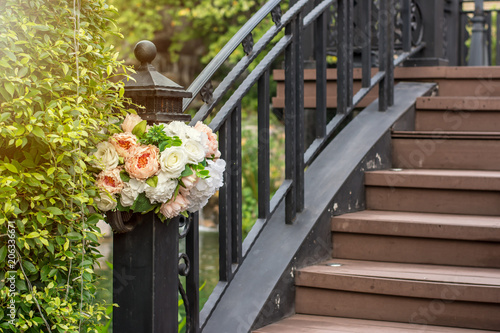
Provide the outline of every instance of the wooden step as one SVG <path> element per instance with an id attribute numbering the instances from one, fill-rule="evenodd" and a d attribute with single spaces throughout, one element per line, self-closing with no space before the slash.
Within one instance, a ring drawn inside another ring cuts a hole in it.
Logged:
<path id="1" fill-rule="evenodd" d="M 464 266 L 490 268 L 500 268 L 500 242 L 467 241 L 450 239 L 412 237 L 405 237 L 385 235 L 346 233 L 332 233 L 333 256 L 337 258 L 405 263 Z"/>
<path id="2" fill-rule="evenodd" d="M 341 215 L 332 219 L 332 230 L 333 256 L 338 258 L 398 262 L 479 267 L 491 267 L 500 268 L 500 217 L 445 214 L 418 213 L 365 210 L 360 212 Z"/>
<path id="3" fill-rule="evenodd" d="M 481 329 L 500 330 L 500 284 L 500 269 L 494 269 L 424 265 L 334 259 L 325 263 L 300 269 L 296 276 L 296 312 L 304 314 L 379 320 Z"/>
<path id="4" fill-rule="evenodd" d="M 418 332 L 439 333 L 485 333 L 489 331 L 438 326 L 424 325 L 371 320 L 307 315 L 297 314 L 271 325 L 253 331 L 253 333 L 414 333 Z"/>
<path id="5" fill-rule="evenodd" d="M 406 170 L 392 169 L 394 170 L 377 171 L 365 173 L 366 197 L 366 208 L 373 210 L 398 211 L 473 215 L 491 215 L 496 216 L 500 215 L 500 181 L 500 173 L 496 171 L 450 170 Z"/>
<path id="6" fill-rule="evenodd" d="M 491 132 L 483 133 L 477 132 L 473 133 L 461 132 L 425 132 L 394 132 L 392 143 L 393 168 L 400 168 L 454 169 L 483 170 L 500 170 L 500 133 L 496 132 Z"/>
<path id="7" fill-rule="evenodd" d="M 492 132 L 499 131 L 500 127 L 500 97 L 442 97 L 436 96 L 434 97 L 422 97 L 417 99 L 416 104 L 415 129 L 418 131 L 457 131 Z"/>
<path id="8" fill-rule="evenodd" d="M 500 217 L 494 216 L 459 215 L 451 214 L 443 214 L 421 213 L 365 210 L 358 212 L 345 214 L 332 218 L 331 226 L 332 232 L 353 233 L 407 237 L 413 237 L 447 239 L 454 239 L 472 241 L 479 241 L 500 242 Z"/>

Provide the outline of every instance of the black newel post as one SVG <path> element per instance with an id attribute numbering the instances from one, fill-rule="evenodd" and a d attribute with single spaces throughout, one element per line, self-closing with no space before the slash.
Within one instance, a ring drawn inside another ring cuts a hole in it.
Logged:
<path id="1" fill-rule="evenodd" d="M 115 230 L 113 254 L 113 302 L 120 306 L 113 311 L 113 331 L 121 333 L 151 333 L 155 332 L 176 333 L 178 329 L 178 283 L 179 265 L 178 261 L 179 219 L 175 218 L 164 224 L 153 212 L 144 215 L 118 213 L 110 213 L 107 218 Z M 144 106 L 146 109 L 137 109 L 137 113 L 150 124 L 175 120 L 189 121 L 191 116 L 182 114 L 182 99 L 191 95 L 180 86 L 159 73 L 150 63 L 156 57 L 156 47 L 150 41 L 140 41 L 133 51 L 141 64 L 134 75 L 135 81 L 130 80 L 125 83 L 125 95 L 131 98 L 134 103 Z"/>

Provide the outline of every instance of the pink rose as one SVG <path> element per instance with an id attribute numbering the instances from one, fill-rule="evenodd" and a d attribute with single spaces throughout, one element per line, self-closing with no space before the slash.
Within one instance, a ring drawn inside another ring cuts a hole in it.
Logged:
<path id="1" fill-rule="evenodd" d="M 150 177 L 154 175 L 159 171 L 160 167 L 158 159 L 159 152 L 158 148 L 152 145 L 146 146 L 138 146 L 131 152 L 130 157 L 126 159 L 125 164 L 125 169 L 131 177 L 142 180 L 145 180 Z"/>
<path id="2" fill-rule="evenodd" d="M 175 199 L 175 200 L 171 199 L 165 203 L 160 207 L 160 213 L 162 213 L 165 217 L 169 219 L 175 217 L 188 208 L 189 202 L 183 195 L 179 193 Z"/>
<path id="3" fill-rule="evenodd" d="M 192 175 L 184 177 L 181 180 L 182 183 L 179 188 L 179 192 L 185 197 L 187 198 L 191 189 L 195 186 L 199 179 L 195 174 L 192 174 Z M 184 184 L 184 186 L 181 185 Z"/>
<path id="4" fill-rule="evenodd" d="M 124 132 L 132 132 L 135 126 L 143 120 L 141 117 L 135 114 L 128 114 L 124 120 L 124 121 L 121 126 Z"/>
<path id="5" fill-rule="evenodd" d="M 96 185 L 102 190 L 106 191 L 110 194 L 120 193 L 124 187 L 124 183 L 121 179 L 120 174 L 121 168 L 114 168 L 116 169 L 102 171 L 97 177 L 96 181 Z"/>
<path id="6" fill-rule="evenodd" d="M 211 128 L 199 121 L 198 121 L 194 127 L 194 129 L 198 130 L 198 131 L 206 134 L 208 139 L 206 143 L 208 147 L 208 152 L 207 150 L 206 157 L 209 158 L 213 158 L 211 157 L 219 158 L 220 156 L 220 151 L 218 151 L 218 146 L 217 135 L 213 132 Z"/>
<path id="7" fill-rule="evenodd" d="M 119 156 L 126 158 L 130 156 L 131 153 L 138 145 L 136 136 L 130 133 L 116 133 L 109 138 L 109 142 L 113 145 Z"/>

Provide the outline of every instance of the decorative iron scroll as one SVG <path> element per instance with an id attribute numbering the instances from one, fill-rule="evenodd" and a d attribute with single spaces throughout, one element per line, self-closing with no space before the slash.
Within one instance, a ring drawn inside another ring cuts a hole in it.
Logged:
<path id="1" fill-rule="evenodd" d="M 213 93 L 214 90 L 212 84 L 210 80 L 201 88 L 200 95 L 201 97 L 203 102 L 208 104 L 209 103 L 212 101 Z"/>
<path id="2" fill-rule="evenodd" d="M 130 212 L 111 211 L 106 212 L 107 220 L 111 227 L 114 232 L 119 233 L 124 233 L 132 231 L 135 227 L 140 221 L 141 217 L 139 214 L 134 214 Z"/>
<path id="3" fill-rule="evenodd" d="M 254 44 L 252 33 L 250 33 L 243 39 L 242 43 L 243 49 L 246 55 L 250 55 L 252 53 Z"/>
<path id="4" fill-rule="evenodd" d="M 416 2 L 411 1 L 410 8 L 411 41 L 413 46 L 417 46 L 422 42 L 424 29 L 422 15 L 419 6 Z M 330 8 L 329 14 L 328 27 L 327 54 L 337 56 L 337 46 L 338 35 L 336 23 L 338 19 L 338 6 L 336 0 Z M 353 47 L 354 53 L 360 53 L 364 42 L 363 31 L 365 22 L 360 22 L 360 1 L 354 1 L 354 18 L 353 22 L 354 34 Z M 380 9 L 379 0 L 372 0 L 371 21 L 371 46 L 374 51 L 378 50 L 378 29 L 379 13 Z M 395 34 L 394 38 L 396 50 L 402 50 L 402 32 L 403 24 L 401 12 L 402 8 L 400 1 L 396 1 L 394 14 L 395 30 Z"/>
<path id="5" fill-rule="evenodd" d="M 272 21 L 274 22 L 276 26 L 279 26 L 281 24 L 281 20 L 282 14 L 281 8 L 278 4 L 276 7 L 275 6 L 271 12 Z"/>
<path id="6" fill-rule="evenodd" d="M 183 305 L 185 309 L 185 313 L 188 320 L 186 320 L 186 332 L 188 333 L 192 332 L 191 321 L 188 319 L 192 316 L 189 304 L 189 299 L 180 279 L 180 275 L 186 277 L 189 273 L 191 268 L 189 256 L 185 253 L 178 253 L 178 272 L 179 276 L 178 283 L 178 290 L 180 294 L 183 301 Z M 182 229 L 179 233 L 179 239 L 184 239 L 191 230 L 191 217 L 187 218 L 182 215 L 179 219 L 179 228 Z"/>

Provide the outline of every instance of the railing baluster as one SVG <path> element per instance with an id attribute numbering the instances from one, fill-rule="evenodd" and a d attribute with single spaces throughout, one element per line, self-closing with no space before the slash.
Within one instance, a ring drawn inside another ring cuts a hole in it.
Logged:
<path id="1" fill-rule="evenodd" d="M 387 68 L 386 77 L 388 89 L 388 106 L 392 106 L 394 103 L 394 46 L 395 24 L 395 0 L 387 0 L 388 19 L 387 26 L 388 24 L 387 35 Z"/>
<path id="2" fill-rule="evenodd" d="M 314 35 L 315 41 L 314 40 L 316 67 L 316 123 L 315 134 L 316 138 L 323 138 L 326 134 L 326 129 L 327 97 L 327 93 L 326 89 L 327 79 L 326 74 L 327 64 L 326 60 L 327 26 L 327 13 L 323 12 L 318 18 L 314 25 L 315 31 Z M 317 0 L 317 4 L 321 2 L 321 0 Z"/>
<path id="3" fill-rule="evenodd" d="M 380 81 L 379 88 L 379 111 L 386 111 L 388 106 L 388 96 L 389 92 L 388 85 L 389 85 L 387 72 L 388 70 L 388 62 L 387 60 L 389 52 L 388 49 L 388 17 L 389 15 L 387 6 L 388 4 L 388 0 L 380 0 L 379 17 L 379 72 L 384 72 L 384 78 Z"/>
<path id="4" fill-rule="evenodd" d="M 269 111 L 270 100 L 269 81 L 269 70 L 268 68 L 259 79 L 258 84 L 258 166 L 258 215 L 259 219 L 267 219 L 269 215 L 270 211 L 270 154 Z"/>
<path id="5" fill-rule="evenodd" d="M 224 173 L 224 184 L 219 191 L 220 195 L 219 200 L 220 213 L 219 220 L 219 277 L 220 281 L 230 281 L 232 272 L 231 265 L 231 257 L 232 253 L 231 246 L 232 245 L 231 238 L 232 234 L 231 229 L 231 221 L 233 204 L 232 191 L 232 169 L 234 164 L 231 147 L 232 143 L 231 132 L 232 121 L 225 121 L 222 125 L 219 132 L 219 140 L 221 156 L 227 163 Z"/>
<path id="6" fill-rule="evenodd" d="M 241 262 L 242 254 L 242 185 L 241 172 L 242 168 L 241 145 L 241 101 L 233 111 L 231 117 L 231 148 L 232 154 L 231 183 L 231 196 L 233 203 L 231 213 L 231 225 L 232 243 L 231 247 L 232 251 L 232 264 L 238 264 Z"/>
<path id="7" fill-rule="evenodd" d="M 285 115 L 285 178 L 292 181 L 292 190 L 287 193 L 285 201 L 285 219 L 287 224 L 291 224 L 295 218 L 296 214 L 296 192 L 294 188 L 296 185 L 296 167 L 295 163 L 296 147 L 296 127 L 295 123 L 296 119 L 296 112 L 297 102 L 295 97 L 297 80 L 296 77 L 296 46 L 293 42 L 286 47 L 285 52 Z M 287 35 L 295 36 L 296 22 L 296 18 L 288 24 L 285 31 Z"/>
<path id="8" fill-rule="evenodd" d="M 403 51 L 408 53 L 411 49 L 411 24 L 410 20 L 411 16 L 411 0 L 401 0 L 402 2 L 401 16 L 403 24 L 402 31 L 402 35 Z"/>
<path id="9" fill-rule="evenodd" d="M 348 54 L 349 47 L 347 46 L 349 42 L 348 40 L 348 24 L 349 4 L 350 0 L 338 0 L 337 30 L 338 39 L 337 48 L 337 54 L 338 58 L 337 67 L 337 114 L 343 114 L 347 113 L 347 109 L 349 104 L 348 99 L 348 59 L 351 55 Z"/>
<path id="10" fill-rule="evenodd" d="M 499 62 L 500 56 L 500 19 L 499 14 L 500 16 L 500 11 L 496 11 L 496 60 L 495 65 L 498 66 L 500 65 L 500 60 Z"/>
<path id="11" fill-rule="evenodd" d="M 488 62 L 487 63 L 488 65 L 492 63 L 492 12 L 485 12 L 485 18 L 487 27 L 486 32 L 487 55 Z"/>
<path id="12" fill-rule="evenodd" d="M 186 285 L 187 297 L 189 302 L 188 306 L 190 315 L 187 319 L 187 326 L 191 328 L 187 333 L 200 333 L 199 320 L 199 228 L 198 230 L 199 222 L 199 213 L 197 212 L 190 215 L 191 222 L 189 231 L 186 237 L 186 253 L 190 261 L 190 267 L 188 275 L 186 277 Z"/>
<path id="13" fill-rule="evenodd" d="M 296 146 L 295 157 L 295 174 L 296 172 L 294 187 L 296 194 L 296 212 L 302 211 L 304 207 L 304 79 L 303 56 L 303 48 L 302 50 L 303 41 L 302 37 L 303 33 L 303 18 L 302 11 L 300 11 L 297 16 L 295 23 L 296 27 L 295 30 L 294 42 L 296 49 L 295 59 L 296 71 L 296 91 L 295 95 L 296 99 L 296 117 L 295 121 L 296 131 L 295 129 L 296 137 L 295 142 Z"/>
<path id="14" fill-rule="evenodd" d="M 354 31 L 353 20 L 354 13 L 353 9 L 354 3 L 353 1 L 347 1 L 347 15 L 346 22 L 347 26 L 346 28 L 347 36 L 346 34 L 347 44 L 347 71 L 346 75 L 347 85 L 347 106 L 349 109 L 352 107 L 353 93 L 353 61 L 354 63 L 353 53 L 354 49 L 353 44 L 354 37 L 353 36 L 353 29 Z"/>
<path id="15" fill-rule="evenodd" d="M 360 17 L 361 23 L 363 27 L 363 36 L 362 59 L 362 87 L 365 88 L 370 87 L 371 81 L 371 69 L 372 65 L 371 56 L 371 30 L 372 0 L 362 0 L 360 4 L 361 6 L 361 13 Z"/>

